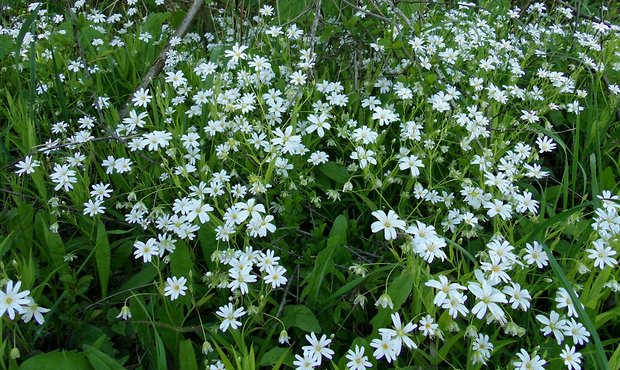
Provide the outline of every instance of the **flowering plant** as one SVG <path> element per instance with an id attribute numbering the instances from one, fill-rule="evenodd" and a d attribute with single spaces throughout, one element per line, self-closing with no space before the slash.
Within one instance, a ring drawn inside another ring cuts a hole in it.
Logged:
<path id="1" fill-rule="evenodd" d="M 528 4 L 512 9 L 496 2 L 440 4 L 370 0 L 366 2 L 277 2 L 277 7 L 251 0 L 220 9 L 196 0 L 187 11 L 162 1 L 146 4 L 133 0 L 97 7 L 80 0 L 59 9 L 40 3 L 3 8 L 13 16 L 0 27 L 0 40 L 11 47 L 0 49 L 4 103 L 0 118 L 10 124 L 3 132 L 2 216 L 0 314 L 4 336 L 0 352 L 10 354 L 0 365 L 31 368 L 58 361 L 57 349 L 71 366 L 151 368 L 181 367 L 194 368 L 347 368 L 499 367 L 515 369 L 619 367 L 615 338 L 618 292 L 617 252 L 620 245 L 620 199 L 618 195 L 620 26 L 605 17 L 614 10 L 602 7 L 602 18 L 565 5 Z"/>

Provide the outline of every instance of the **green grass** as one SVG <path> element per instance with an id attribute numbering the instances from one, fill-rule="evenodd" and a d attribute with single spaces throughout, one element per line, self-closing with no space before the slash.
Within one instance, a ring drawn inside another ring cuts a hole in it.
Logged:
<path id="1" fill-rule="evenodd" d="M 519 17 L 510 18 L 510 2 L 483 2 L 477 5 L 402 2 L 391 10 L 383 1 L 369 0 L 363 9 L 350 2 L 272 1 L 205 2 L 188 35 L 173 47 L 164 70 L 149 83 L 147 104 L 132 104 L 132 95 L 186 15 L 191 3 L 95 2 L 71 11 L 45 2 L 28 11 L 28 4 L 12 4 L 0 22 L 0 289 L 4 295 L 11 280 L 34 301 L 11 304 L 0 299 L 0 369 L 70 368 L 103 369 L 296 368 L 313 332 L 334 354 L 322 357 L 321 368 L 348 369 L 347 352 L 360 345 L 374 369 L 480 368 L 484 365 L 513 370 L 521 350 L 546 360 L 545 369 L 566 369 L 560 353 L 575 345 L 584 369 L 619 368 L 617 254 L 620 249 L 618 185 L 620 169 L 620 35 L 615 3 L 577 2 L 571 18 L 562 2 L 547 4 L 545 10 L 529 2 L 511 2 Z M 471 311 L 484 300 L 473 293 L 479 283 L 508 300 L 508 288 L 521 287 L 528 309 L 500 302 L 500 316 L 479 317 Z M 403 335 L 416 343 L 417 349 L 402 348 L 392 361 L 374 353 L 381 336 L 399 321 L 419 326 Z M 452 315 L 445 303 L 434 304 L 438 290 L 425 284 L 441 276 L 463 287 L 465 314 Z M 537 315 L 549 316 L 552 310 L 589 333 L 584 343 L 565 332 L 562 345 L 545 332 Z M 527 246 L 539 242 L 550 261 L 543 269 L 528 261 Z M 561 287 L 567 291 L 577 314 L 573 318 L 556 300 Z M 602 244 L 609 254 L 603 269 L 591 251 Z M 395 212 L 396 219 L 385 225 L 374 211 Z M 473 346 L 486 334 L 492 346 L 488 353 Z M 545 136 L 557 146 L 546 152 L 536 142 Z M 304 73 L 307 80 L 299 85 L 290 78 L 293 72 Z M 39 165 L 21 176 L 28 156 Z M 322 113 L 329 128 L 311 126 Z M 492 263 L 506 273 L 493 282 Z M 188 279 L 175 292 L 171 277 Z M 179 71 L 188 82 L 178 85 L 171 76 Z M 247 46 L 242 55 L 231 52 L 233 45 Z M 392 123 L 382 124 L 382 114 L 394 114 Z M 529 176 L 537 165 L 547 176 Z M 109 106 L 95 107 L 96 99 L 108 99 Z M 223 313 L 231 303 L 235 318 Z M 65 177 L 58 175 L 63 164 L 69 171 Z M 496 203 L 509 210 L 495 214 Z M 537 204 L 527 210 L 528 195 Z"/>

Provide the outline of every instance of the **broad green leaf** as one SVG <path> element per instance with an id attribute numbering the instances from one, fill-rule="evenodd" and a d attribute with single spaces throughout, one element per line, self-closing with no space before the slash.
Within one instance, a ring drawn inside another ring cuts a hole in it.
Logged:
<path id="1" fill-rule="evenodd" d="M 618 345 L 618 346 L 610 358 L 608 363 L 609 369 L 619 369 L 620 367 L 620 345 Z"/>
<path id="2" fill-rule="evenodd" d="M 54 351 L 51 352 L 39 354 L 32 357 L 23 362 L 19 368 L 21 370 L 39 370 L 43 369 L 66 370 L 89 370 L 93 369 L 83 353 L 72 351 Z"/>
<path id="3" fill-rule="evenodd" d="M 114 294 L 124 293 L 129 297 L 130 290 L 139 288 L 144 286 L 148 284 L 153 284 L 154 280 L 157 275 L 157 269 L 153 265 L 149 264 L 144 266 L 139 272 L 135 274 L 126 282 L 118 289 L 114 291 Z"/>
<path id="4" fill-rule="evenodd" d="M 113 358 L 93 346 L 86 344 L 84 347 L 85 351 L 84 353 L 88 360 L 95 370 L 122 370 L 125 368 Z"/>
<path id="5" fill-rule="evenodd" d="M 6 35 L 0 35 L 0 61 L 4 60 L 10 53 L 13 49 L 15 45 L 13 42 L 13 40 L 10 36 Z"/>
<path id="6" fill-rule="evenodd" d="M 156 365 L 156 370 L 166 370 L 168 369 L 167 365 L 166 354 L 165 348 L 162 340 L 157 330 L 154 330 L 154 335 L 156 347 L 156 359 L 155 357 Z"/>
<path id="7" fill-rule="evenodd" d="M 279 24 L 287 23 L 293 19 L 299 16 L 299 14 L 303 14 L 306 8 L 312 6 L 313 2 L 312 0 L 278 0 L 278 20 Z"/>
<path id="8" fill-rule="evenodd" d="M 193 348 L 192 341 L 188 339 L 189 340 L 184 340 L 180 342 L 179 349 L 179 358 L 180 362 L 179 367 L 180 369 L 189 370 L 196 370 L 198 369 L 196 356 Z"/>
<path id="9" fill-rule="evenodd" d="M 235 370 L 234 366 L 223 351 L 220 346 L 216 343 L 214 343 L 214 345 L 217 351 L 220 356 L 220 359 L 224 365 L 226 370 Z"/>
<path id="10" fill-rule="evenodd" d="M 269 366 L 274 365 L 281 364 L 289 352 L 289 348 L 274 347 L 263 355 L 259 363 L 259 367 L 265 367 Z"/>
<path id="11" fill-rule="evenodd" d="M 595 327 L 580 300 L 571 283 L 566 276 L 562 268 L 553 255 L 546 243 L 540 243 L 547 255 L 551 266 L 557 278 L 568 293 L 573 303 L 575 309 L 578 314 L 581 321 L 586 328 L 590 333 L 594 343 L 594 349 L 591 353 L 592 365 L 594 369 L 605 369 L 608 362 L 603 346 Z M 561 215 L 571 210 L 564 211 L 559 215 Z"/>
<path id="12" fill-rule="evenodd" d="M 297 327 L 307 332 L 317 332 L 317 333 L 322 331 L 320 324 L 310 309 L 305 306 L 301 305 L 287 305 L 284 310 L 284 312 L 282 320 L 286 328 Z"/>
<path id="13" fill-rule="evenodd" d="M 170 254 L 170 258 L 171 274 L 178 277 L 183 276 L 187 278 L 190 271 L 196 271 L 193 267 L 193 259 L 190 254 L 191 253 L 188 247 L 185 243 L 181 241 L 177 241 L 175 251 Z"/>
<path id="14" fill-rule="evenodd" d="M 342 246 L 346 243 L 347 235 L 347 218 L 343 215 L 339 215 L 334 221 L 327 243 L 328 247 L 338 246 Z"/>
<path id="15" fill-rule="evenodd" d="M 17 63 L 19 63 L 20 55 L 20 50 L 22 46 L 24 37 L 28 31 L 30 31 L 32 23 L 35 21 L 38 15 L 38 12 L 41 5 L 40 5 L 35 8 L 37 9 L 32 10 L 30 15 L 26 19 L 22 25 L 19 33 L 16 39 L 15 44 L 15 59 Z"/>
<path id="16" fill-rule="evenodd" d="M 307 297 L 308 307 L 315 307 L 318 299 L 320 289 L 325 279 L 334 269 L 334 257 L 336 250 L 346 242 L 346 235 L 347 223 L 345 215 L 339 215 L 334 222 L 327 242 L 328 246 L 317 255 L 314 268 L 306 280 L 307 284 L 302 293 L 302 297 Z"/>
<path id="17" fill-rule="evenodd" d="M 98 276 L 103 298 L 107 297 L 107 291 L 110 274 L 110 264 L 111 252 L 106 230 L 103 222 L 99 219 L 97 230 L 95 249 L 95 257 Z"/>
<path id="18" fill-rule="evenodd" d="M 9 249 L 8 247 L 11 241 L 13 236 L 15 233 L 15 231 L 14 231 L 5 237 L 4 236 L 1 242 L 0 240 L 0 257 L 2 257 Z"/>
<path id="19" fill-rule="evenodd" d="M 167 21 L 170 16 L 170 13 L 152 13 L 148 15 L 146 20 L 143 24 L 143 30 L 150 33 L 156 40 L 158 38 L 162 30 L 162 25 Z"/>
<path id="20" fill-rule="evenodd" d="M 390 321 L 390 316 L 391 312 L 400 310 L 400 308 L 410 295 L 413 287 L 413 276 L 409 270 L 406 269 L 402 271 L 401 275 L 396 278 L 388 285 L 387 292 L 390 297 L 391 297 L 393 305 L 393 309 L 380 309 L 376 316 L 371 321 L 371 323 L 375 332 L 380 328 L 386 326 Z"/>
<path id="21" fill-rule="evenodd" d="M 337 164 L 333 162 L 328 162 L 318 166 L 318 170 L 325 175 L 336 182 L 338 184 L 345 184 L 350 179 L 350 175 L 344 166 Z"/>

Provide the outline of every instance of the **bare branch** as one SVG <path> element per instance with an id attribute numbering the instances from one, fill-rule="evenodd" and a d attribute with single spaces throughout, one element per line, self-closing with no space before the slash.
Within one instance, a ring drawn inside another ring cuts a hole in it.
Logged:
<path id="1" fill-rule="evenodd" d="M 132 94 L 128 98 L 124 106 L 121 110 L 119 114 L 121 120 L 126 117 L 128 110 L 131 106 L 132 99 L 136 92 L 142 89 L 146 89 L 151 84 L 152 80 L 160 74 L 164 67 L 167 55 L 171 48 L 170 39 L 168 44 L 164 47 L 140 83 L 134 90 Z M 180 26 L 175 32 L 172 38 L 183 38 L 187 32 L 191 24 L 201 9 L 204 4 L 204 0 L 195 0 L 188 11 Z"/>

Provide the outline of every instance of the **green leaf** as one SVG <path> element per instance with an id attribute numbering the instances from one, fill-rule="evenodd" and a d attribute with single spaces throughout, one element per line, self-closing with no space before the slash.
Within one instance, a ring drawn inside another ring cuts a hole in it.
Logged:
<path id="1" fill-rule="evenodd" d="M 36 355 L 23 362 L 19 368 L 21 370 L 39 370 L 43 369 L 66 370 L 88 370 L 93 368 L 87 360 L 85 354 L 72 351 L 55 351 L 51 352 Z"/>
<path id="2" fill-rule="evenodd" d="M 390 309 L 380 309 L 376 316 L 371 321 L 374 331 L 378 331 L 378 328 L 385 327 L 390 321 L 390 313 L 393 311 L 398 311 L 400 308 L 410 295 L 413 287 L 413 276 L 410 271 L 406 269 L 402 271 L 401 275 L 394 279 L 389 285 L 387 289 L 387 293 L 391 298 L 394 306 L 393 310 Z"/>
<path id="3" fill-rule="evenodd" d="M 235 370 L 234 366 L 220 347 L 217 343 L 213 343 L 220 357 L 220 359 L 224 365 L 226 370 Z"/>
<path id="4" fill-rule="evenodd" d="M 350 180 L 350 175 L 344 166 L 337 164 L 333 162 L 328 162 L 318 166 L 318 170 L 329 178 L 333 180 L 338 184 L 344 184 Z"/>
<path id="5" fill-rule="evenodd" d="M 85 352 L 84 352 L 88 360 L 95 370 L 122 370 L 125 368 L 113 358 L 109 356 L 105 353 L 91 345 L 85 344 L 84 346 Z"/>
<path id="6" fill-rule="evenodd" d="M 110 248 L 105 227 L 102 221 L 99 219 L 96 237 L 95 250 L 95 257 L 98 276 L 103 298 L 107 296 L 107 291 L 110 274 L 110 261 L 111 255 Z"/>
<path id="7" fill-rule="evenodd" d="M 167 21 L 170 16 L 170 13 L 152 13 L 148 15 L 146 20 L 143 24 L 143 30 L 151 34 L 156 40 L 159 36 L 162 30 L 162 25 Z"/>
<path id="8" fill-rule="evenodd" d="M 583 324 L 590 333 L 593 340 L 595 349 L 590 353 L 592 357 L 592 368 L 597 369 L 605 369 L 608 362 L 604 349 L 596 329 L 573 287 L 571 282 L 568 279 L 549 248 L 545 243 L 540 243 L 547 255 L 551 266 L 556 276 L 569 295 L 573 303 L 574 308 Z"/>
<path id="9" fill-rule="evenodd" d="M 179 349 L 179 356 L 180 364 L 179 368 L 186 370 L 198 370 L 197 362 L 193 346 L 192 341 L 188 339 L 180 342 Z"/>
<path id="10" fill-rule="evenodd" d="M 309 307 L 315 308 L 319 294 L 320 289 L 327 275 L 334 270 L 334 256 L 337 249 L 346 242 L 346 237 L 347 221 L 345 215 L 339 215 L 335 220 L 327 242 L 328 247 L 318 253 L 314 268 L 310 274 L 306 279 L 307 284 L 302 293 L 302 297 L 307 297 L 307 302 Z"/>
<path id="11" fill-rule="evenodd" d="M 266 367 L 277 364 L 281 364 L 284 360 L 289 352 L 289 348 L 275 347 L 270 350 L 263 355 L 259 363 L 259 367 Z"/>
<path id="12" fill-rule="evenodd" d="M 10 248 L 8 247 L 10 242 L 12 241 L 12 238 L 15 233 L 15 231 L 12 231 L 10 234 L 3 238 L 0 242 L 0 257 L 3 257 L 4 253 L 6 253 Z"/>
<path id="13" fill-rule="evenodd" d="M 189 271 L 195 271 L 193 264 L 193 259 L 190 255 L 190 251 L 188 247 L 185 243 L 181 241 L 176 241 L 176 247 L 174 253 L 170 254 L 170 261 L 171 271 L 172 275 L 178 277 L 183 276 L 188 277 Z"/>
<path id="14" fill-rule="evenodd" d="M 13 40 L 10 36 L 6 35 L 0 35 L 0 61 L 1 61 L 7 57 L 13 49 L 14 45 Z"/>
<path id="15" fill-rule="evenodd" d="M 299 15 L 304 13 L 304 10 L 312 5 L 312 0 L 278 0 L 278 20 L 279 24 L 286 23 L 291 20 L 298 17 Z"/>
<path id="16" fill-rule="evenodd" d="M 343 215 L 339 215 L 334 221 L 327 243 L 327 247 L 343 246 L 346 242 L 347 222 L 347 218 Z"/>
<path id="17" fill-rule="evenodd" d="M 297 327 L 307 332 L 321 332 L 322 329 L 318 321 L 315 316 L 310 309 L 303 305 L 287 305 L 284 310 L 284 312 L 282 320 L 286 328 Z"/>
<path id="18" fill-rule="evenodd" d="M 126 296 L 130 296 L 129 295 L 130 290 L 139 288 L 148 284 L 152 284 L 154 280 L 158 273 L 157 269 L 151 264 L 144 266 L 139 272 L 135 274 L 126 282 L 118 289 L 113 294 L 126 293 Z"/>
<path id="19" fill-rule="evenodd" d="M 42 5 L 38 5 L 31 13 L 22 25 L 19 33 L 16 39 L 15 44 L 15 59 L 18 64 L 20 60 L 20 50 L 22 46 L 24 38 L 26 34 L 30 29 L 32 24 L 38 16 L 38 12 L 41 6 Z"/>
<path id="20" fill-rule="evenodd" d="M 156 346 L 156 366 L 157 370 L 167 370 L 166 352 L 165 349 L 163 342 L 157 330 L 154 330 L 154 335 Z"/>
<path id="21" fill-rule="evenodd" d="M 609 365 L 609 369 L 619 369 L 620 367 L 620 346 L 619 344 L 617 348 L 614 352 L 610 358 L 608 365 Z"/>

